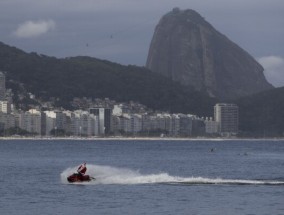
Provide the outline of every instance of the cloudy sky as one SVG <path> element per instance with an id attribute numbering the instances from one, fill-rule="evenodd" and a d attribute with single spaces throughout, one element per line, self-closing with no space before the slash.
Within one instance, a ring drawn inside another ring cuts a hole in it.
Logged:
<path id="1" fill-rule="evenodd" d="M 28 52 L 35 52 L 52 56 L 61 57 L 84 55 L 105 59 L 123 64 L 133 64 L 141 66 L 145 65 L 149 47 L 155 27 L 162 15 L 170 11 L 175 7 L 182 9 L 193 9 L 198 12 L 219 31 L 224 34 L 247 51 L 261 63 L 265 69 L 265 74 L 269 82 L 278 87 L 284 85 L 284 0 L 278 0 L 159 0 L 32 0 L 0 0 L 0 41 L 10 45 L 15 46 Z"/>

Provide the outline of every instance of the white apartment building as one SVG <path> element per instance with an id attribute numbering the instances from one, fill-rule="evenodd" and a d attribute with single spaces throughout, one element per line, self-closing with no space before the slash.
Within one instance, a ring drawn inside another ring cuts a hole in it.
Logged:
<path id="1" fill-rule="evenodd" d="M 142 131 L 142 115 L 138 114 L 124 114 L 117 116 L 113 116 L 114 118 L 114 128 L 115 132 L 123 131 L 127 133 L 137 133 L 141 131 Z"/>
<path id="2" fill-rule="evenodd" d="M 1 129 L 6 129 L 15 127 L 15 117 L 14 115 L 1 112 L 0 113 L 0 119 Z"/>
<path id="3" fill-rule="evenodd" d="M 176 114 L 164 114 L 154 114 L 150 115 L 146 114 L 123 114 L 120 116 L 114 116 L 114 122 L 115 132 L 119 131 L 123 131 L 127 133 L 137 133 L 141 131 L 145 133 L 149 132 L 155 132 L 159 130 L 166 133 L 170 136 L 191 136 L 192 134 L 197 135 L 201 134 L 203 130 L 205 131 L 205 126 L 202 119 L 198 118 L 194 115 Z"/>
<path id="4" fill-rule="evenodd" d="M 88 121 L 88 136 L 98 136 L 99 134 L 99 124 L 98 117 L 92 114 L 89 114 Z"/>
<path id="5" fill-rule="evenodd" d="M 131 117 L 131 128 L 133 133 L 137 133 L 141 131 L 142 131 L 142 116 L 139 114 L 132 114 Z"/>
<path id="6" fill-rule="evenodd" d="M 218 133 L 219 125 L 220 124 L 212 119 L 214 118 L 209 117 L 211 118 L 206 118 L 204 122 L 205 124 L 205 132 L 208 134 L 214 134 Z"/>
<path id="7" fill-rule="evenodd" d="M 121 125 L 118 127 L 121 127 L 123 131 L 127 133 L 131 133 L 132 131 L 131 121 L 131 117 L 130 114 L 123 114 L 121 118 L 120 117 L 120 121 Z"/>
<path id="8" fill-rule="evenodd" d="M 19 127 L 22 129 L 27 131 L 31 133 L 38 134 L 40 135 L 42 131 L 41 128 L 42 123 L 41 112 L 35 109 L 31 109 L 28 111 L 19 113 L 17 117 Z"/>
<path id="9" fill-rule="evenodd" d="M 99 122 L 98 117 L 93 114 L 88 113 L 90 112 L 78 110 L 74 112 L 74 117 L 70 120 L 72 121 L 73 135 L 78 136 L 98 136 L 99 134 Z"/>
<path id="10" fill-rule="evenodd" d="M 5 114 L 10 114 L 11 112 L 11 106 L 12 106 L 10 101 L 4 100 L 3 102 L 1 99 L 0 104 L 0 112 L 7 113 Z"/>
<path id="11" fill-rule="evenodd" d="M 182 136 L 191 136 L 192 134 L 193 124 L 192 120 L 193 122 L 193 116 L 189 115 L 181 114 L 179 114 L 179 135 Z"/>
<path id="12" fill-rule="evenodd" d="M 172 124 L 170 132 L 169 130 L 169 135 L 172 136 L 179 136 L 180 126 L 180 119 L 179 114 L 173 114 L 171 120 L 171 124 Z"/>
<path id="13" fill-rule="evenodd" d="M 63 111 L 63 113 L 65 117 L 65 126 L 64 131 L 65 129 L 66 133 L 70 135 L 70 134 L 74 134 L 75 128 L 74 119 L 75 121 L 75 116 L 74 112 L 67 110 L 65 111 Z"/>
<path id="14" fill-rule="evenodd" d="M 45 131 L 46 129 L 45 133 L 46 135 L 50 135 L 50 133 L 53 129 L 57 129 L 56 124 L 56 112 L 54 111 L 44 111 L 44 112 L 46 116 L 46 122 Z"/>

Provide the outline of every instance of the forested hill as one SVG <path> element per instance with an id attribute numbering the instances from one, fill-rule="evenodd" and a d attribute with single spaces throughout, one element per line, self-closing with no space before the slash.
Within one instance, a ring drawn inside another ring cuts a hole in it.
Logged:
<path id="1" fill-rule="evenodd" d="M 146 68 L 129 65 L 125 66 L 107 61 L 97 59 L 89 57 L 76 57 L 61 59 L 33 53 L 28 53 L 0 42 L 0 70 L 6 72 L 7 87 L 12 88 L 16 96 L 23 88 L 29 92 L 35 94 L 37 98 L 47 101 L 52 97 L 57 98 L 58 104 L 66 108 L 70 108 L 69 103 L 74 97 L 109 98 L 119 102 L 130 101 L 130 100 L 139 102 L 155 110 L 165 110 L 173 112 L 193 113 L 202 116 L 212 116 L 213 112 L 213 107 L 216 101 L 201 92 L 197 92 L 190 88 L 182 86 L 161 75 L 152 72 Z"/>
<path id="2" fill-rule="evenodd" d="M 266 137 L 284 137 L 284 87 L 280 87 L 282 88 L 278 88 L 263 92 L 250 96 L 239 99 L 234 102 L 238 104 L 240 112 L 240 128 L 244 133 L 245 136 Z"/>

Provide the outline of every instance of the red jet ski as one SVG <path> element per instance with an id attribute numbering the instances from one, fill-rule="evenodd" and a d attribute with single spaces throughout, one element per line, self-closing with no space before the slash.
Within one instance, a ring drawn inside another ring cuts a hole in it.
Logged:
<path id="1" fill-rule="evenodd" d="M 77 182 L 88 182 L 95 179 L 95 178 L 92 177 L 88 175 L 81 175 L 77 173 L 73 173 L 73 174 L 67 177 L 68 182 L 72 183 Z"/>

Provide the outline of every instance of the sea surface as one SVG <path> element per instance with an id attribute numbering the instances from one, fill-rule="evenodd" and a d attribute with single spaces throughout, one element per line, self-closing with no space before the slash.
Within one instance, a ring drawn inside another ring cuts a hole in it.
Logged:
<path id="1" fill-rule="evenodd" d="M 0 140 L 0 215 L 22 215 L 39 214 L 43 215 L 96 214 L 102 215 L 115 214 L 121 215 L 126 214 L 154 214 L 169 215 L 178 214 L 195 215 L 284 215 L 284 141 L 263 140 L 259 141 L 233 140 L 224 140 L 220 141 L 212 140 L 134 140 Z M 82 162 L 87 162 L 87 173 L 97 179 L 90 182 L 71 184 L 67 182 L 66 177 L 74 172 Z"/>

